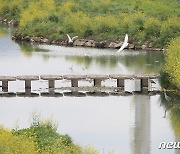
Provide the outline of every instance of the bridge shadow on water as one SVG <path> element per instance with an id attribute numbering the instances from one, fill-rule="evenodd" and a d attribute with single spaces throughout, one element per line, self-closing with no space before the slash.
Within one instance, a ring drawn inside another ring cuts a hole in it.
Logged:
<path id="1" fill-rule="evenodd" d="M 155 95 L 159 95 L 160 93 L 160 91 L 150 91 L 146 92 L 138 91 L 134 92 L 124 91 L 84 91 L 74 91 L 56 92 L 38 92 L 40 93 L 36 92 L 27 91 L 23 92 L 0 92 L 0 97 L 10 97 L 8 98 L 15 97 L 84 97 L 88 96 L 99 97 L 118 96 L 125 96 L 142 95 L 146 95 L 150 97 L 151 96 Z"/>

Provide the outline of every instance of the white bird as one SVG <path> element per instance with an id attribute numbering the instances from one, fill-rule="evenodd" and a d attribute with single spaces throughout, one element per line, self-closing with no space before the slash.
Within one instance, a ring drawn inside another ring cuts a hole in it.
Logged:
<path id="1" fill-rule="evenodd" d="M 124 48 L 128 46 L 128 35 L 126 33 L 124 41 L 122 45 L 118 51 L 116 52 L 119 52 L 123 50 Z"/>
<path id="2" fill-rule="evenodd" d="M 164 88 L 164 96 L 167 102 L 168 100 L 168 102 L 171 101 L 171 97 L 170 97 L 166 94 L 166 90 Z"/>
<path id="3" fill-rule="evenodd" d="M 156 84 L 156 82 L 154 80 L 150 79 L 150 83 L 152 84 Z"/>
<path id="4" fill-rule="evenodd" d="M 75 39 L 79 36 L 76 36 L 71 38 L 67 33 L 68 41 L 69 43 L 73 43 L 74 39 Z"/>

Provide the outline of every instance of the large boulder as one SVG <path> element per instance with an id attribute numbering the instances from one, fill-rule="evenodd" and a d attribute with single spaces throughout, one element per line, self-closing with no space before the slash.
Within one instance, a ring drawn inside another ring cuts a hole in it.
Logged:
<path id="1" fill-rule="evenodd" d="M 147 47 L 145 44 L 141 46 L 141 50 L 142 48 L 143 50 L 148 48 Z"/>
<path id="2" fill-rule="evenodd" d="M 129 44 L 128 47 L 130 49 L 135 49 L 135 45 L 133 44 Z"/>
<path id="3" fill-rule="evenodd" d="M 32 37 L 30 41 L 33 42 L 41 42 L 41 38 L 39 37 Z"/>
<path id="4" fill-rule="evenodd" d="M 102 42 L 97 42 L 95 43 L 95 47 L 100 48 L 106 48 L 107 46 L 107 41 L 100 41 Z"/>
<path id="5" fill-rule="evenodd" d="M 93 40 L 87 40 L 84 45 L 87 47 L 95 47 L 95 41 Z"/>
<path id="6" fill-rule="evenodd" d="M 84 39 L 78 39 L 74 41 L 73 44 L 75 46 L 84 46 L 86 42 L 86 40 Z"/>
<path id="7" fill-rule="evenodd" d="M 42 41 L 40 42 L 45 43 L 49 43 L 49 40 L 45 38 L 44 38 L 40 40 Z"/>
<path id="8" fill-rule="evenodd" d="M 108 47 L 111 48 L 120 48 L 122 46 L 123 42 L 115 43 L 117 42 L 111 42 Z"/>

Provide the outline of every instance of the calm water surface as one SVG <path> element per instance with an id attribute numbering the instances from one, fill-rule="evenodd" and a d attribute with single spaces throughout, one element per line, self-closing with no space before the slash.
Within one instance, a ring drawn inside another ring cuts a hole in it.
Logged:
<path id="1" fill-rule="evenodd" d="M 163 105 L 163 98 L 159 95 L 152 96 L 138 95 L 120 96 L 96 97 L 87 96 L 85 97 L 62 97 L 58 98 L 48 97 L 25 98 L 21 97 L 0 97 L 0 123 L 9 128 L 15 128 L 18 122 L 19 128 L 28 127 L 30 114 L 35 111 L 40 112 L 43 118 L 53 117 L 59 125 L 58 130 L 59 133 L 70 135 L 75 142 L 81 145 L 91 145 L 100 150 L 100 153 L 105 153 L 112 150 L 116 153 L 127 153 L 138 154 L 143 153 L 147 154 L 162 153 L 179 153 L 179 150 L 158 150 L 159 144 L 161 142 L 177 141 L 178 137 L 175 130 L 174 125 L 172 125 L 171 118 L 167 112 L 167 117 L 163 119 L 165 108 Z M 11 33 L 12 29 L 1 25 L 0 28 L 0 75 L 30 75 L 53 74 L 115 74 L 119 73 L 124 74 L 158 74 L 164 62 L 164 56 L 162 52 L 129 51 L 125 50 L 118 54 L 116 50 L 108 49 L 76 48 L 44 45 L 18 44 L 11 40 Z M 47 86 L 46 81 L 32 82 L 32 88 L 34 92 L 45 91 Z M 13 92 L 17 91 L 22 92 L 24 83 L 20 81 L 16 82 L 11 82 L 9 90 Z M 135 81 L 127 81 L 125 89 L 131 91 L 136 88 Z M 60 87 L 70 85 L 69 81 L 59 81 L 56 85 Z M 113 86 L 115 85 L 115 81 L 107 81 L 102 84 Z M 83 82 L 79 85 L 89 85 L 89 82 Z M 161 88 L 157 82 L 155 89 Z"/>

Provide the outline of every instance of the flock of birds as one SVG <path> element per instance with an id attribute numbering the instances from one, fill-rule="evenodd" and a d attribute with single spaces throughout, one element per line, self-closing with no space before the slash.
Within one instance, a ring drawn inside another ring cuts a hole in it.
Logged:
<path id="1" fill-rule="evenodd" d="M 125 49 L 128 45 L 128 34 L 126 34 L 124 40 L 123 44 L 121 46 L 117 52 L 120 52 L 124 50 L 124 47 Z M 75 36 L 71 38 L 69 34 L 66 34 L 68 38 L 68 43 L 71 44 L 75 41 L 76 38 L 78 38 L 78 36 Z M 69 69 L 72 71 L 73 71 L 73 67 L 72 65 Z M 87 68 L 82 68 L 82 70 L 85 70 Z"/>
<path id="2" fill-rule="evenodd" d="M 128 45 L 128 34 L 126 34 L 125 37 L 124 41 L 120 48 L 117 52 L 120 52 L 124 50 L 124 47 L 125 49 Z M 76 38 L 78 38 L 78 36 L 75 36 L 71 38 L 68 33 L 67 35 L 68 39 L 68 43 L 73 43 Z"/>

